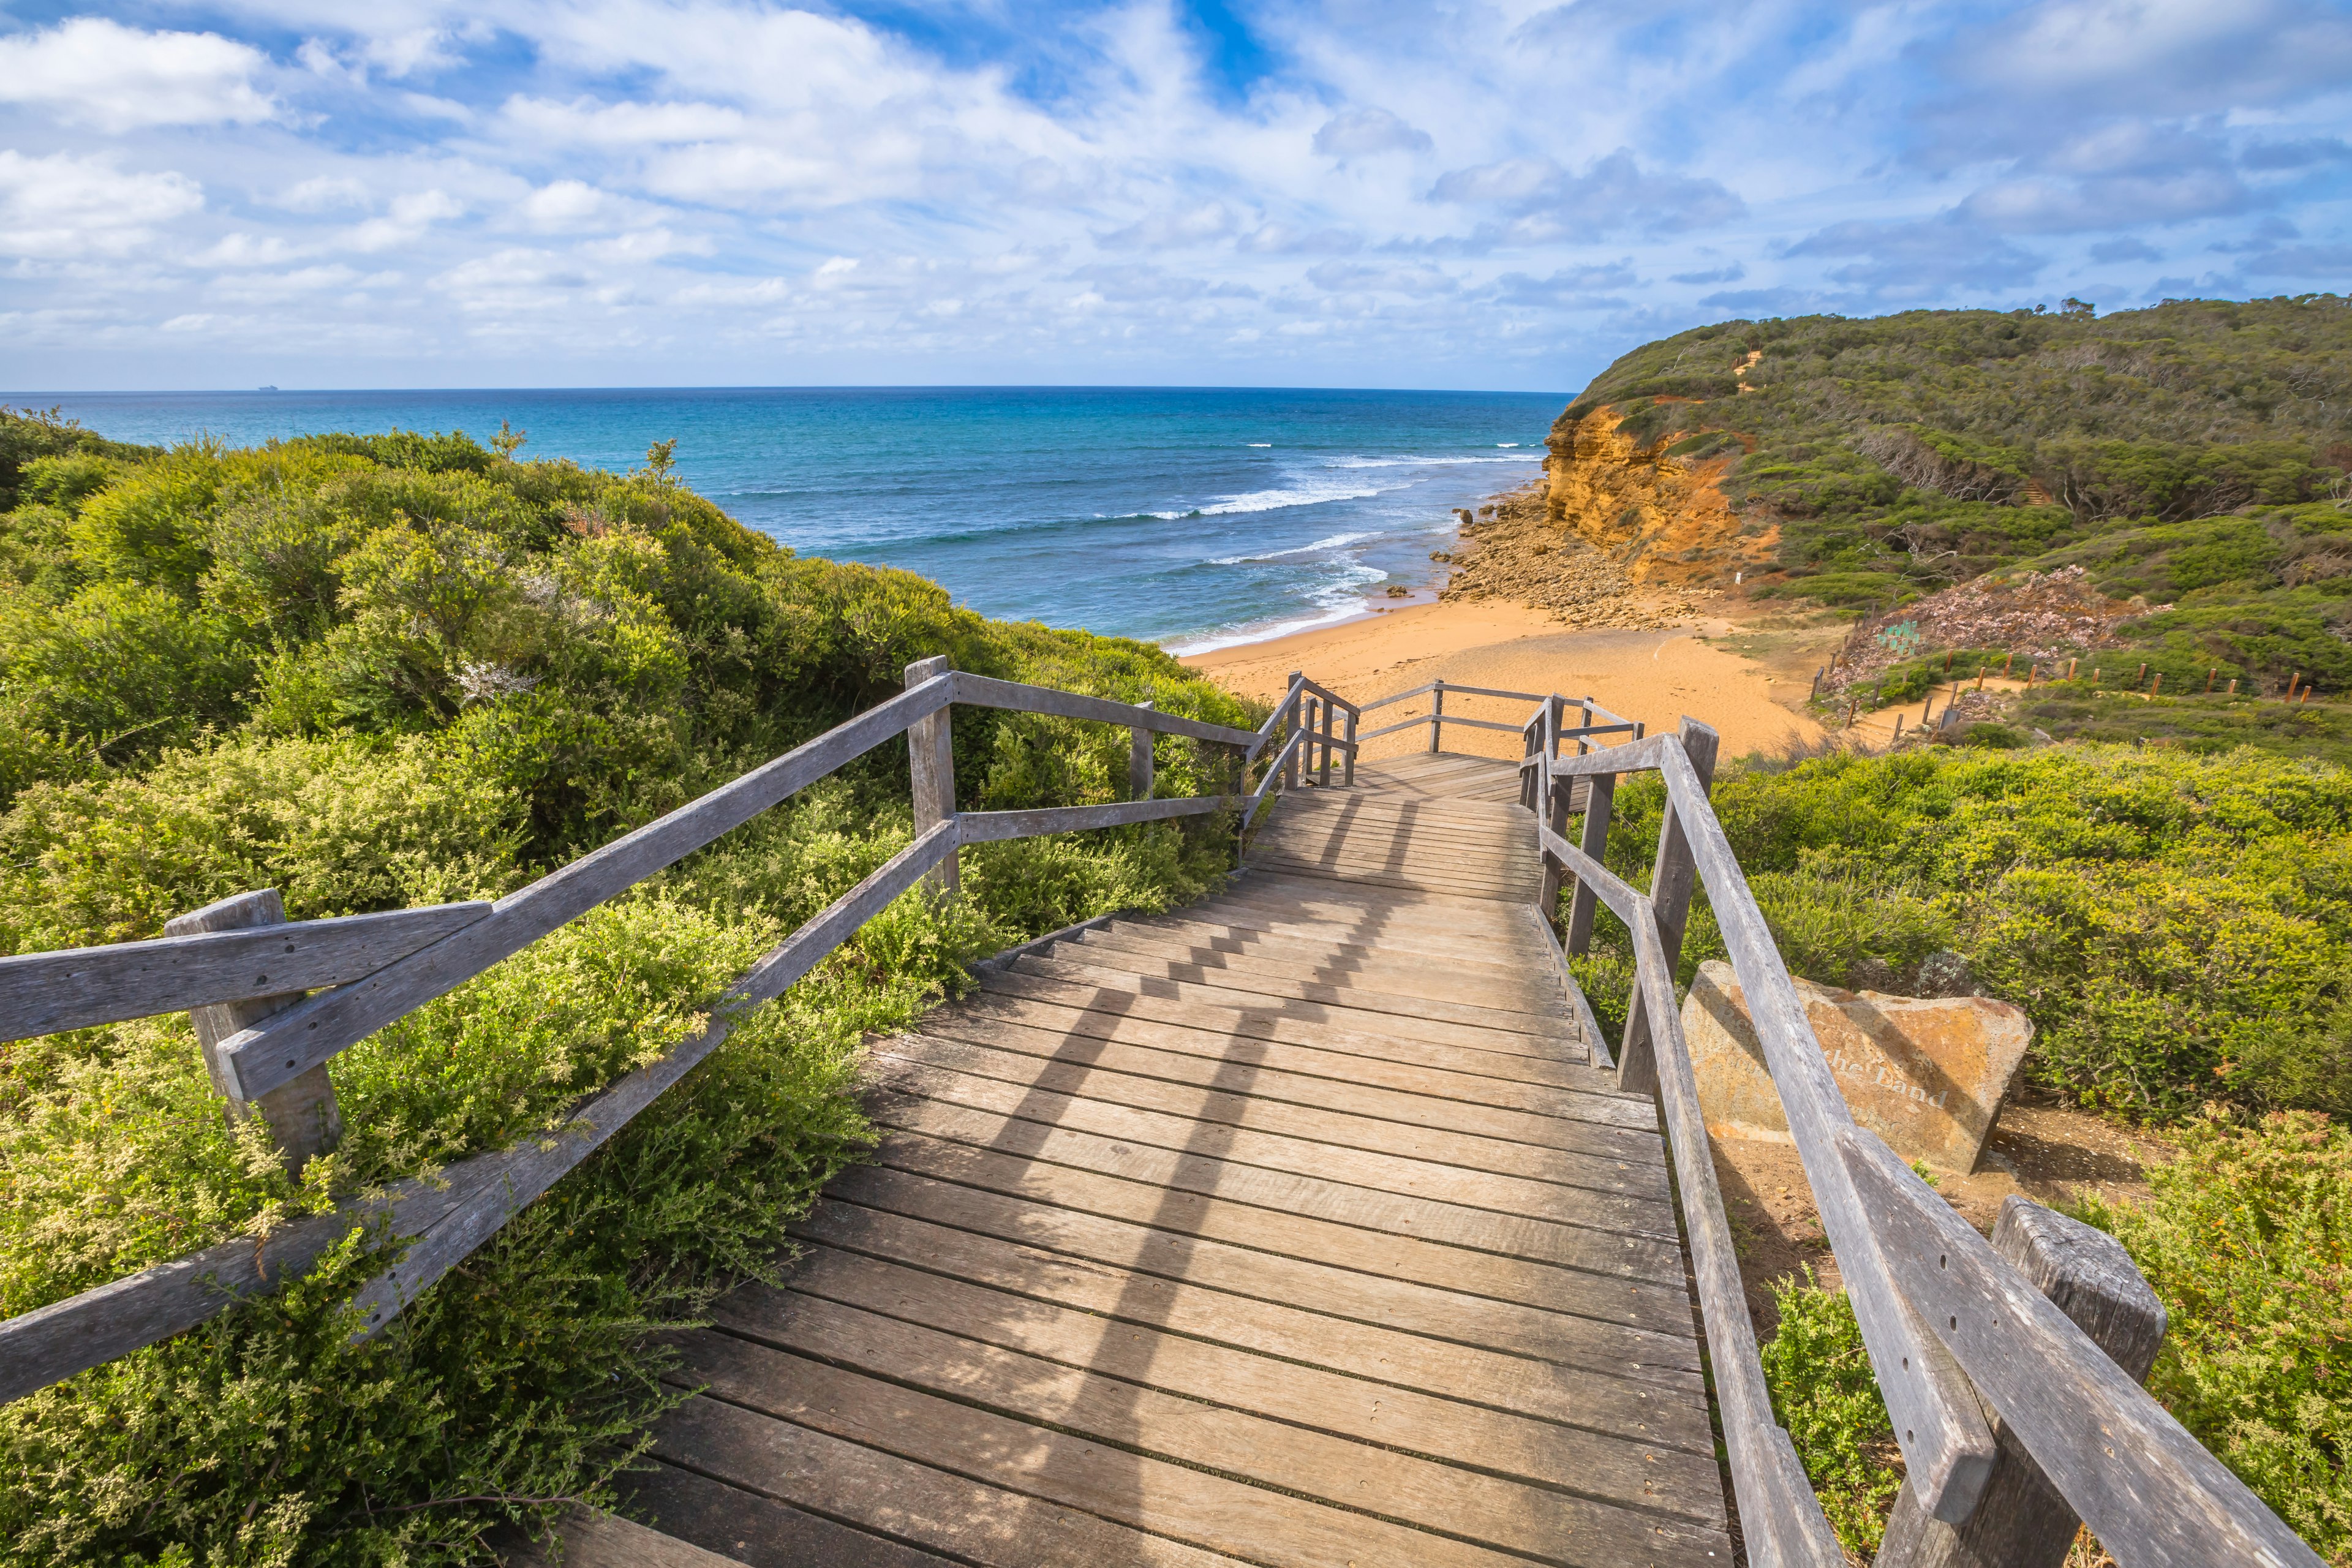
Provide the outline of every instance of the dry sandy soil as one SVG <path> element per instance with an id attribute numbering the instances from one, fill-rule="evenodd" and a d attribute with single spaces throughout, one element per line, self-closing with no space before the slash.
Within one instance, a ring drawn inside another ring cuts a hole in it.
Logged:
<path id="1" fill-rule="evenodd" d="M 1454 683 L 1533 693 L 1586 697 L 1656 733 L 1688 714 L 1717 729 L 1727 757 L 1818 742 L 1821 726 L 1795 710 L 1808 693 L 1809 677 L 1725 645 L 1744 636 L 1740 623 L 1720 616 L 1660 630 L 1570 630 L 1541 610 L 1497 600 L 1418 604 L 1280 639 L 1189 657 L 1183 661 L 1241 694 L 1269 701 L 1283 695 L 1291 671 L 1301 671 L 1350 700 L 1366 701 L 1439 679 Z M 1444 731 L 1444 750 L 1503 757 L 1520 754 L 1516 734 L 1464 728 Z M 1447 714 L 1519 724 L 1530 710 L 1524 700 L 1448 696 Z M 1363 755 L 1370 761 L 1426 749 L 1427 731 L 1416 729 L 1370 742 Z M 1429 712 L 1425 697 L 1366 715 L 1366 729 Z"/>

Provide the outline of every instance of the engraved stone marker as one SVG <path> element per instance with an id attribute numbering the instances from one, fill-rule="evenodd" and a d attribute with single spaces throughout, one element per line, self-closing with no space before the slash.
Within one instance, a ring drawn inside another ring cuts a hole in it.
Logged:
<path id="1" fill-rule="evenodd" d="M 1897 1154 L 1958 1173 L 1971 1172 L 2031 1038 L 2032 1025 L 2018 1006 L 1984 997 L 1917 999 L 1823 986 L 1798 978 L 1796 987 L 1838 1083 L 1858 1123 L 1881 1135 Z M 1696 1070 L 1703 1115 L 1712 1136 L 1789 1142 L 1787 1124 L 1731 965 L 1711 960 L 1702 964 L 1683 1009 L 1682 1020 Z"/>

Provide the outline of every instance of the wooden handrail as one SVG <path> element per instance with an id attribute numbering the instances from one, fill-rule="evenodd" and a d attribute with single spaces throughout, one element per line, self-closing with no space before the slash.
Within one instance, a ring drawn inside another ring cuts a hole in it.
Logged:
<path id="1" fill-rule="evenodd" d="M 919 681 L 903 694 L 493 904 L 460 904 L 0 960 L 0 1020 L 49 1025 L 28 1034 L 341 983 L 222 1043 L 239 1047 L 238 1086 L 256 1097 L 467 979 L 956 701 L 1115 723 L 1248 749 L 1259 735 L 1130 704 L 950 672 Z M 1241 806 L 1239 796 L 1224 795 L 947 816 L 764 956 L 720 996 L 709 1021 L 663 1056 L 578 1106 L 559 1130 L 347 1202 L 259 1238 L 239 1237 L 0 1322 L 0 1403 L 203 1323 L 247 1296 L 276 1288 L 358 1231 L 401 1247 L 398 1260 L 354 1296 L 366 1338 L 488 1238 L 723 1042 L 741 1014 L 782 993 L 888 904 L 970 844 L 1175 818 Z M 62 999 L 34 1000 L 34 986 L 63 976 L 74 983 Z M 1294 728 L 1290 749 L 1309 738 Z"/>

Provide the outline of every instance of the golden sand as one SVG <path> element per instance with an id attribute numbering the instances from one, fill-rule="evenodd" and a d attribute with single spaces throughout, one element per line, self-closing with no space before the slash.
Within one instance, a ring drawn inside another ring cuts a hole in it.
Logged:
<path id="1" fill-rule="evenodd" d="M 1806 690 L 1757 663 L 1701 640 L 1735 630 L 1728 620 L 1693 621 L 1659 630 L 1569 630 L 1541 611 L 1497 600 L 1417 605 L 1290 637 L 1187 657 L 1182 661 L 1238 693 L 1269 702 L 1282 696 L 1294 669 L 1355 702 L 1369 700 L 1434 680 L 1528 692 L 1587 697 L 1655 733 L 1671 729 L 1686 714 L 1718 731 L 1727 758 L 1816 742 L 1823 731 L 1794 708 Z M 1445 751 L 1515 758 L 1522 747 L 1517 733 L 1448 726 L 1443 734 Z M 1528 715 L 1528 702 L 1448 695 L 1446 714 L 1521 724 Z M 1362 755 L 1372 760 L 1427 749 L 1428 728 L 1420 726 L 1368 742 Z M 1365 716 L 1366 730 L 1429 711 L 1423 697 Z"/>

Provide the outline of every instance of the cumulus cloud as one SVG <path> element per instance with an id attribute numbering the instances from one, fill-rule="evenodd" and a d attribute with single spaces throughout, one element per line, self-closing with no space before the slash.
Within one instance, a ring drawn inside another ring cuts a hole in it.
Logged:
<path id="1" fill-rule="evenodd" d="M 1491 237 L 1498 243 L 1523 245 L 1584 237 L 1600 237 L 1632 227 L 1656 237 L 1719 226 L 1745 215 L 1745 204 L 1717 181 L 1644 172 L 1630 150 L 1621 149 L 1572 173 L 1548 156 L 1520 156 L 1453 171 L 1440 176 L 1428 194 L 1432 202 L 1490 208 L 1509 216 L 1509 225 Z"/>
<path id="2" fill-rule="evenodd" d="M 1827 269 L 1828 279 L 1880 290 L 1890 301 L 1932 298 L 1938 290 L 1957 287 L 1980 290 L 2021 285 L 2040 275 L 2045 261 L 2000 237 L 1970 226 L 1959 214 L 1948 214 L 1937 218 L 1905 222 L 1846 221 L 1831 225 L 1785 248 L 1786 258 L 1853 258 Z"/>
<path id="3" fill-rule="evenodd" d="M 107 157 L 79 158 L 64 153 L 38 158 L 0 148 L 0 254 L 43 260 L 124 256 L 149 244 L 157 227 L 202 208 L 205 200 L 199 184 L 175 172 L 141 173 L 121 171 Z"/>
<path id="4" fill-rule="evenodd" d="M 1350 110 L 1332 118 L 1317 132 L 1312 143 L 1315 153 L 1343 160 L 1390 152 L 1425 153 L 1434 149 L 1431 137 L 1388 110 L 1370 108 Z"/>
<path id="5" fill-rule="evenodd" d="M 0 100 L 37 108 L 68 124 L 118 132 L 152 126 L 257 122 L 276 117 L 278 106 L 251 80 L 268 68 L 268 58 L 248 45 L 211 33 L 146 32 L 101 17 L 78 17 L 44 32 L 0 37 Z"/>

